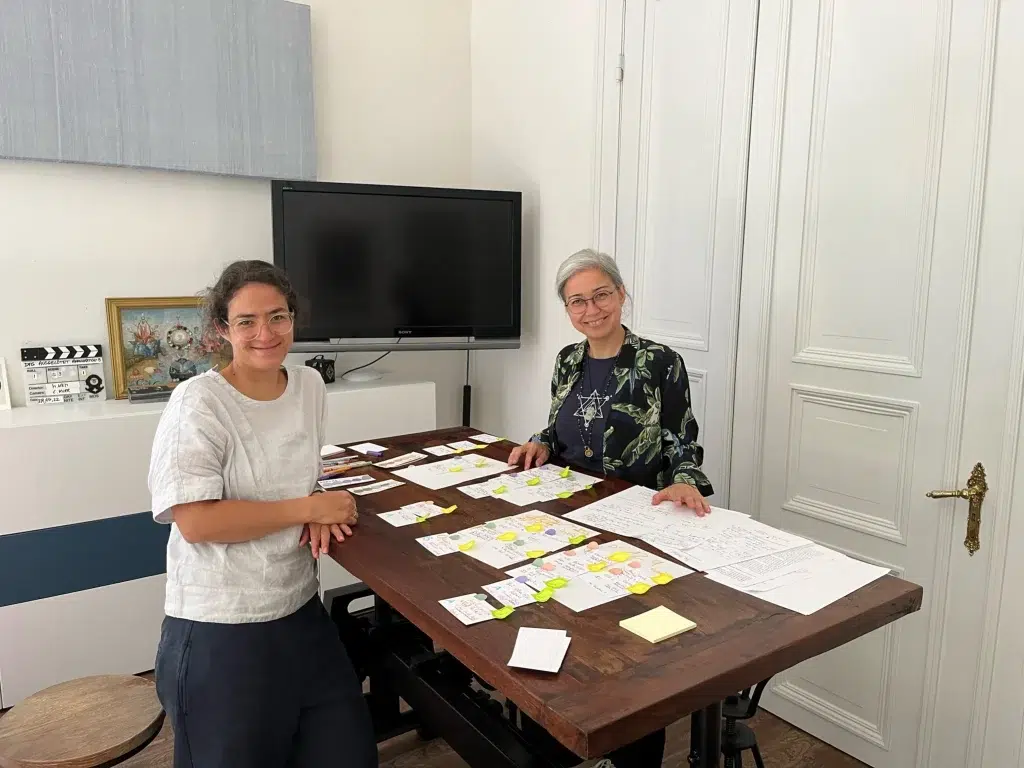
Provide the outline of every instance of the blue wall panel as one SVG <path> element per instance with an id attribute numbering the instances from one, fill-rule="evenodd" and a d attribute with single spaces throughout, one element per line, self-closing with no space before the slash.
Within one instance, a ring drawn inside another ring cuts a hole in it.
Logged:
<path id="1" fill-rule="evenodd" d="M 314 179 L 316 168 L 309 6 L 277 0 L 0 0 L 0 157 L 132 166 L 272 178 Z"/>

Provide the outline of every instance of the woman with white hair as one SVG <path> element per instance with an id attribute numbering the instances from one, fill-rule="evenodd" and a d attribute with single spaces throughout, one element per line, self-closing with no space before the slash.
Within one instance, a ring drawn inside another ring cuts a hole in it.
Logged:
<path id="1" fill-rule="evenodd" d="M 714 490 L 701 469 L 703 450 L 697 442 L 699 428 L 692 412 L 687 373 L 681 356 L 670 348 L 635 335 L 621 323 L 626 292 L 619 269 L 610 256 L 587 249 L 568 257 L 557 270 L 556 289 L 574 327 L 585 339 L 562 349 L 557 355 L 551 387 L 552 402 L 547 426 L 511 453 L 508 463 L 539 467 L 552 457 L 592 472 L 617 477 L 656 490 L 652 504 L 670 500 L 702 516 L 711 511 L 706 499 Z M 611 753 L 597 768 L 606 768 L 609 762 L 617 768 L 660 768 L 664 756 L 665 732 L 661 729 Z"/>
<path id="2" fill-rule="evenodd" d="M 553 456 L 585 470 L 621 478 L 657 491 L 652 503 L 669 500 L 692 509 L 701 516 L 711 510 L 704 498 L 714 491 L 701 469 L 703 450 L 697 442 L 698 425 L 692 411 L 687 373 L 681 356 L 672 349 L 637 336 L 621 323 L 626 291 L 618 267 L 610 256 L 587 249 L 568 257 L 557 270 L 556 289 L 573 326 L 586 338 L 561 350 L 557 356 L 551 388 L 552 402 L 547 426 L 510 454 L 509 464 L 523 463 L 525 468 L 542 465 Z"/>

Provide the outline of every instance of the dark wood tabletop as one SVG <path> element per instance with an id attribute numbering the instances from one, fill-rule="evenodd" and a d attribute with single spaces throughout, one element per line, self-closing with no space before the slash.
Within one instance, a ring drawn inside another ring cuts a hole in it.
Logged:
<path id="1" fill-rule="evenodd" d="M 418 537 L 457 530 L 527 510 L 494 498 L 473 500 L 455 487 L 433 491 L 409 482 L 397 488 L 356 498 L 361 513 L 354 537 L 331 547 L 330 556 L 425 633 L 551 733 L 560 742 L 583 758 L 598 757 L 739 691 L 920 609 L 922 587 L 888 575 L 811 615 L 804 616 L 714 582 L 696 573 L 650 590 L 646 595 L 631 595 L 577 614 L 554 601 L 517 608 L 508 618 L 465 626 L 438 603 L 442 599 L 480 591 L 480 586 L 507 578 L 502 572 L 459 553 L 436 558 L 414 540 Z M 573 639 L 559 674 L 535 673 L 506 666 L 521 626 L 565 629 Z M 697 623 L 696 629 L 655 645 L 620 628 L 619 621 L 661 604 Z M 383 458 L 467 438 L 481 430 L 458 428 L 373 441 L 389 448 Z M 374 515 L 427 499 L 444 506 L 458 505 L 457 511 L 410 526 L 394 527 Z M 629 487 L 625 481 L 609 478 L 570 498 L 529 507 L 559 515 Z M 513 444 L 504 441 L 477 452 L 505 461 Z M 394 475 L 371 466 L 356 470 L 384 480 Z M 596 541 L 610 541 L 617 537 L 603 533 Z"/>

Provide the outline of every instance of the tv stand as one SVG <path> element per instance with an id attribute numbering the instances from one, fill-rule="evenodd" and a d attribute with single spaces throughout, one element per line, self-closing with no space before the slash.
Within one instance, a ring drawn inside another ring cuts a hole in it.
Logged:
<path id="1" fill-rule="evenodd" d="M 354 383 L 361 383 L 381 379 L 384 374 L 380 371 L 371 367 L 348 372 L 342 376 L 342 380 Z"/>

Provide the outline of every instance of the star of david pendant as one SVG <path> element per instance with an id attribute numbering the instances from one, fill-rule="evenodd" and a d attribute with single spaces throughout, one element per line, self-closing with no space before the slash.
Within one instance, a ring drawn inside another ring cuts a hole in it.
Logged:
<path id="1" fill-rule="evenodd" d="M 584 449 L 584 455 L 588 458 L 592 458 L 594 454 L 594 452 L 589 446 Z"/>

